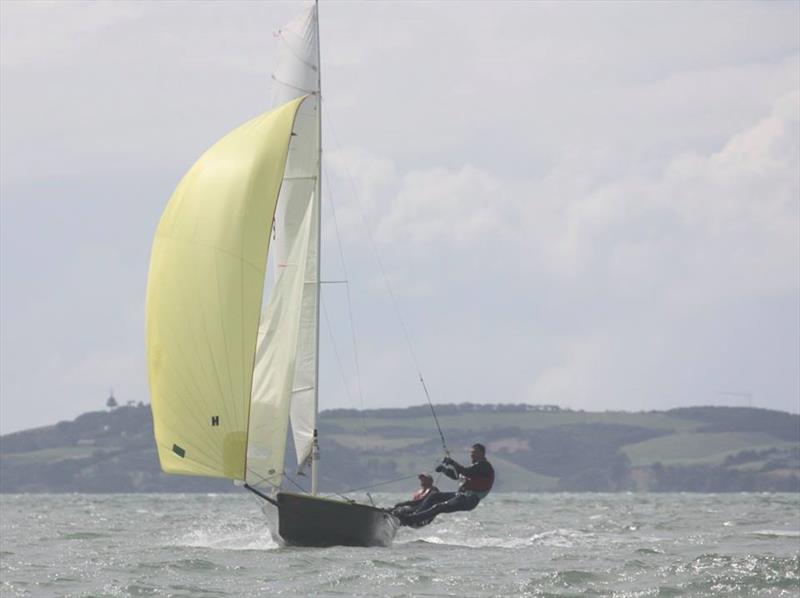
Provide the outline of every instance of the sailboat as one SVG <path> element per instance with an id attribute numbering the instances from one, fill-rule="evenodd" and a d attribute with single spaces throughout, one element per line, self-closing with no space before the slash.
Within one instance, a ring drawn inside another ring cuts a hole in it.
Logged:
<path id="1" fill-rule="evenodd" d="M 148 362 L 155 436 L 161 466 L 165 473 L 229 478 L 245 486 L 278 510 L 276 536 L 285 544 L 309 546 L 353 545 L 358 546 L 389 545 L 399 524 L 392 515 L 374 506 L 321 497 L 318 486 L 319 443 L 317 430 L 319 363 L 321 196 L 321 86 L 318 8 L 316 4 L 276 34 L 280 46 L 278 66 L 273 76 L 274 108 L 234 129 L 206 151 L 183 177 L 165 208 L 154 238 L 147 289 L 146 318 Z M 290 428 L 299 471 L 310 469 L 311 494 L 284 491 L 285 456 Z M 273 259 L 275 280 L 263 309 L 269 254 Z"/>

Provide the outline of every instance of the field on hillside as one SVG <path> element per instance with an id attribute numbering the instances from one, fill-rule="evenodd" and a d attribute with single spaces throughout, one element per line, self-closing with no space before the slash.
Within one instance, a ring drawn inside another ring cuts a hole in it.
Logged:
<path id="1" fill-rule="evenodd" d="M 700 407 L 641 413 L 569 411 L 550 406 L 462 404 L 436 406 L 451 453 L 458 460 L 466 463 L 468 447 L 476 441 L 485 444 L 497 472 L 495 491 L 549 492 L 554 491 L 800 491 L 800 416 L 760 409 Z M 225 492 L 233 489 L 229 481 L 164 475 L 157 460 L 149 405 L 138 405 L 85 414 L 70 422 L 0 437 L 0 489 L 4 492 L 73 492 L 196 491 Z M 365 488 L 405 492 L 414 486 L 417 472 L 433 470 L 443 455 L 440 438 L 427 405 L 409 408 L 364 411 L 336 410 L 321 413 L 319 422 L 322 459 L 320 469 L 322 487 L 338 493 Z M 295 476 L 290 445 L 284 470 L 295 485 L 305 486 L 308 479 Z M 440 478 L 441 487 L 451 489 L 455 483 Z"/>

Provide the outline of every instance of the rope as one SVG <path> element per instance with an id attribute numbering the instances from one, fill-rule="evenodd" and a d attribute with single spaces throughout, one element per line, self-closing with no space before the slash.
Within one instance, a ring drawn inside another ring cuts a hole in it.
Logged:
<path id="1" fill-rule="evenodd" d="M 258 479 L 259 482 L 270 486 L 274 489 L 280 490 L 281 488 L 280 484 L 276 484 L 272 482 L 267 478 L 260 475 L 256 472 L 249 468 L 248 467 L 247 472 Z M 281 478 L 289 481 L 293 485 L 301 491 L 301 493 L 307 494 L 309 492 L 294 480 L 293 480 L 285 471 L 281 473 Z M 249 486 L 246 483 L 245 486 Z"/>
<path id="2" fill-rule="evenodd" d="M 258 478 L 258 482 L 265 484 L 278 489 L 280 488 L 280 483 L 276 484 L 270 481 L 270 479 L 262 476 L 250 468 L 248 467 L 246 470 L 248 474 L 257 478 Z"/>
<path id="3" fill-rule="evenodd" d="M 413 348 L 408 330 L 399 308 L 397 300 L 382 262 L 370 228 L 367 224 L 367 218 L 359 197 L 357 188 L 347 165 L 343 164 L 344 170 L 354 191 L 353 195 L 359 208 L 359 213 L 365 228 L 372 252 L 381 274 L 397 318 L 400 324 L 406 344 L 423 389 L 441 439 L 443 449 L 446 455 L 450 455 L 445 438 L 421 371 L 418 360 Z M 325 106 L 328 116 L 326 120 L 329 124 L 332 135 L 337 146 L 341 149 L 341 145 L 330 117 L 329 109 Z"/>
<path id="4" fill-rule="evenodd" d="M 337 363 L 343 386 L 346 395 L 349 403 L 355 405 L 355 403 L 350 392 L 341 359 L 333 332 L 329 317 L 327 311 L 327 307 L 324 299 L 321 299 L 322 314 L 324 319 L 334 355 Z"/>
<path id="5" fill-rule="evenodd" d="M 335 202 L 328 170 L 326 167 L 323 171 L 327 185 L 327 192 L 326 196 L 331 209 L 342 271 L 344 275 L 347 305 L 355 370 L 356 384 L 356 390 L 360 405 L 359 417 L 363 435 L 367 436 L 367 430 L 364 413 L 365 408 L 363 388 L 362 384 L 357 339 L 353 314 L 348 273 L 339 229 Z M 343 368 L 337 352 L 337 359 L 348 399 L 353 404 L 344 374 Z M 325 316 L 330 336 L 335 348 L 335 342 L 326 310 Z M 365 446 L 360 442 L 362 452 Z"/>
<path id="6" fill-rule="evenodd" d="M 308 491 L 290 477 L 288 474 L 284 473 L 284 479 L 286 479 L 303 493 L 308 495 Z"/>
<path id="7" fill-rule="evenodd" d="M 369 489 L 380 486 L 386 485 L 397 482 L 412 479 L 418 477 L 415 475 L 411 475 L 382 482 L 362 487 L 357 488 L 353 488 L 345 491 L 347 493 L 355 492 Z M 345 498 L 342 494 L 334 493 L 338 496 Z"/>
<path id="8" fill-rule="evenodd" d="M 439 433 L 445 455 L 449 457 L 450 456 L 450 452 L 447 446 L 444 434 L 440 425 L 436 412 L 429 395 L 427 387 L 420 372 L 419 378 L 423 388 L 432 414 Z"/>
<path id="9" fill-rule="evenodd" d="M 416 475 L 411 475 L 380 482 L 362 487 L 353 488 L 343 491 L 343 493 L 333 492 L 327 496 L 336 496 L 350 502 L 355 502 L 354 499 L 349 498 L 346 494 L 370 489 L 398 482 L 416 478 Z M 305 494 L 309 492 L 301 486 L 287 474 L 284 471 L 283 479 L 287 480 Z M 271 483 L 253 472 L 252 473 L 262 481 L 274 487 L 279 489 L 279 486 Z M 246 488 L 263 497 L 266 498 L 264 495 L 258 492 L 247 484 L 244 484 Z M 266 500 L 273 502 L 270 498 Z M 437 475 L 437 479 L 441 476 Z"/>

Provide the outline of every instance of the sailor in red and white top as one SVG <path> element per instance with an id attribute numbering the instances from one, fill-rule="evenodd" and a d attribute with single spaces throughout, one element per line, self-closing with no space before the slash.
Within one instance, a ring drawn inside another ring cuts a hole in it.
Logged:
<path id="1" fill-rule="evenodd" d="M 415 492 L 412 498 L 412 500 L 399 503 L 394 506 L 394 509 L 409 507 L 415 507 L 422 503 L 422 501 L 432 493 L 438 493 L 439 489 L 433 485 L 433 476 L 429 473 L 423 472 L 418 475 L 420 486 Z"/>

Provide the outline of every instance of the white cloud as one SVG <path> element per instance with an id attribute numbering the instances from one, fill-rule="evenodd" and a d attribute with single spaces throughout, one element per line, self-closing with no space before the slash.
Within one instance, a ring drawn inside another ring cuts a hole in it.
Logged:
<path id="1" fill-rule="evenodd" d="M 610 354 L 609 339 L 601 337 L 587 337 L 579 339 L 573 339 L 555 344 L 555 358 L 558 363 L 542 370 L 530 384 L 525 393 L 525 401 L 535 404 L 555 404 L 577 409 L 595 410 L 597 405 L 597 394 L 607 391 L 599 378 L 607 376 L 614 362 Z M 605 405 L 615 406 L 606 400 Z"/>
<path id="2" fill-rule="evenodd" d="M 142 18 L 145 11 L 144 4 L 135 3 L 86 2 L 81 3 L 45 0 L 31 3 L 15 2 L 2 2 L 2 52 L 0 56 L 0 68 L 11 69 L 27 67 L 40 68 L 69 67 L 78 56 L 96 50 L 97 41 L 118 25 Z"/>
<path id="3" fill-rule="evenodd" d="M 682 220 L 683 226 L 693 243 L 691 257 L 700 274 L 694 282 L 701 285 L 716 280 L 723 283 L 719 290 L 726 292 L 755 293 L 790 291 L 798 288 L 798 249 L 800 241 L 800 96 L 797 91 L 778 99 L 771 113 L 730 139 L 718 152 L 705 156 L 690 154 L 677 158 L 666 175 L 664 183 L 665 201 L 669 199 Z"/>
<path id="4" fill-rule="evenodd" d="M 377 236 L 384 242 L 422 243 L 436 245 L 440 243 L 471 244 L 504 235 L 508 225 L 503 216 L 503 207 L 514 202 L 514 198 L 504 197 L 500 182 L 493 176 L 470 165 L 466 165 L 453 173 L 442 167 L 421 171 L 412 171 L 404 175 L 399 190 L 389 205 L 389 210 L 377 227 Z"/>
<path id="5" fill-rule="evenodd" d="M 531 384 L 530 396 L 589 409 L 602 397 L 605 404 L 634 408 L 637 398 L 666 392 L 674 403 L 718 402 L 712 391 L 734 379 L 740 388 L 770 388 L 773 381 L 752 376 L 753 361 L 737 372 L 709 375 L 707 368 L 720 357 L 702 351 L 728 352 L 722 339 L 735 333 L 737 345 L 756 344 L 753 332 L 744 332 L 749 326 L 764 327 L 774 334 L 773 314 L 766 313 L 767 297 L 789 294 L 796 306 L 800 272 L 800 136 L 798 128 L 798 96 L 796 92 L 778 98 L 771 113 L 730 138 L 718 152 L 683 154 L 670 161 L 662 175 L 652 180 L 631 179 L 598 189 L 570 209 L 565 239 L 575 241 L 571 248 L 580 257 L 581 273 L 600 285 L 593 289 L 599 296 L 615 296 L 614 285 L 628 285 L 647 293 L 648 300 L 620 306 L 620 318 L 605 318 L 559 349 L 560 363 L 544 370 Z M 728 321 L 725 333 L 718 330 L 710 337 L 708 327 L 718 327 L 719 313 L 747 301 L 753 301 L 752 322 Z M 790 385 L 782 404 L 790 409 L 795 388 Z M 788 321 L 784 330 L 796 339 L 796 322 Z M 671 374 L 672 380 L 652 389 L 653 382 Z"/>
<path id="6" fill-rule="evenodd" d="M 784 409 L 800 391 L 797 369 L 798 233 L 798 97 L 800 62 L 796 3 L 735 3 L 608 5 L 577 3 L 466 3 L 455 12 L 447 3 L 332 3 L 321 6 L 325 108 L 325 161 L 331 177 L 323 185 L 337 207 L 337 223 L 344 245 L 365 355 L 362 369 L 374 398 L 383 406 L 422 400 L 405 382 L 403 335 L 384 332 L 394 317 L 363 229 L 362 210 L 379 250 L 437 400 L 542 401 L 597 407 L 668 407 L 707 387 L 747 388 Z M 59 418 L 77 412 L 110 386 L 146 395 L 141 308 L 150 242 L 161 208 L 187 166 L 221 134 L 269 105 L 274 31 L 299 10 L 295 3 L 2 3 L 0 69 L 2 230 L 3 430 L 32 424 L 38 415 L 24 411 L 31 396 L 63 396 Z M 326 213 L 326 275 L 339 279 L 331 210 Z"/>
<path id="7" fill-rule="evenodd" d="M 773 108 L 709 152 L 687 152 L 667 157 L 652 176 L 634 171 L 612 181 L 584 179 L 581 159 L 565 158 L 544 179 L 512 179 L 470 166 L 454 171 L 437 167 L 386 178 L 382 196 L 385 214 L 378 229 L 383 251 L 392 251 L 406 301 L 415 294 L 405 289 L 419 272 L 434 272 L 424 264 L 442 253 L 466 264 L 476 285 L 487 284 L 484 295 L 520 286 L 528 292 L 555 284 L 562 295 L 589 293 L 578 308 L 599 311 L 596 320 L 581 320 L 582 330 L 573 330 L 568 311 L 557 335 L 530 339 L 551 349 L 551 356 L 537 356 L 525 396 L 536 402 L 561 403 L 577 408 L 639 408 L 652 396 L 668 404 L 715 400 L 713 386 L 729 383 L 726 375 L 714 380 L 706 369 L 716 356 L 690 353 L 699 363 L 687 363 L 685 344 L 718 350 L 709 327 L 734 304 L 797 291 L 800 255 L 800 171 L 797 92 L 776 99 Z M 499 278 L 489 265 L 505 262 L 523 262 L 523 281 Z M 503 369 L 502 360 L 490 349 L 469 358 L 489 369 Z M 744 369 L 739 386 L 771 387 Z M 502 337 L 491 337 L 495 350 L 506 343 Z M 520 311 L 506 316 L 528 319 L 532 314 Z M 456 357 L 444 353 L 437 360 L 448 362 Z M 706 318 L 708 323 L 695 325 L 696 318 Z M 429 289 L 428 298 L 436 296 L 436 287 Z M 372 209 L 381 209 L 372 196 Z M 652 381 L 671 377 L 668 383 Z M 453 301 L 464 303 L 464 295 Z"/>

